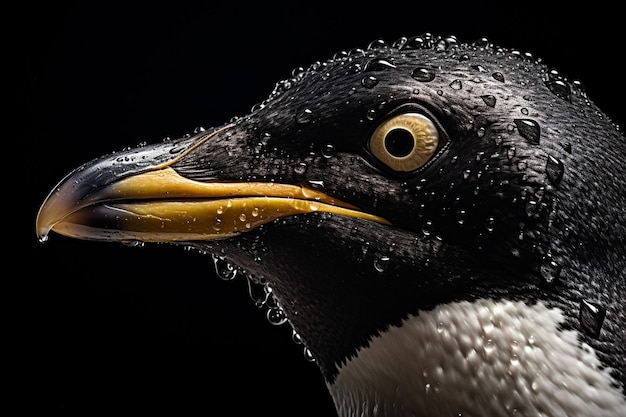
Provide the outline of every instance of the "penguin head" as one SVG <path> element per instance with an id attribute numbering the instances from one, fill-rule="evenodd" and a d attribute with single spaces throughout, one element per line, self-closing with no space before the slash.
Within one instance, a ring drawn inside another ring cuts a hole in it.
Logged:
<path id="1" fill-rule="evenodd" d="M 626 257 L 624 252 L 626 180 L 617 173 L 626 155 L 626 141 L 616 126 L 591 102 L 580 83 L 572 82 L 528 54 L 496 47 L 485 40 L 463 45 L 453 37 L 421 36 L 400 39 L 391 45 L 378 40 L 364 48 L 337 53 L 329 60 L 297 69 L 247 114 L 219 127 L 196 132 L 180 139 L 108 155 L 79 167 L 54 188 L 38 215 L 37 228 L 42 237 L 50 231 L 90 240 L 172 242 L 215 255 L 216 265 L 241 272 L 259 287 L 276 320 L 287 320 L 312 355 L 330 387 L 335 387 L 343 369 L 382 336 L 404 327 L 409 319 L 441 313 L 442 306 L 500 302 L 528 306 L 539 320 L 546 311 L 559 311 L 557 331 L 575 332 L 576 342 L 592 348 L 622 402 L 624 376 Z M 339 410 L 343 390 L 333 390 Z M 428 345 L 421 332 L 414 344 Z M 419 373 L 432 366 L 421 363 Z"/>

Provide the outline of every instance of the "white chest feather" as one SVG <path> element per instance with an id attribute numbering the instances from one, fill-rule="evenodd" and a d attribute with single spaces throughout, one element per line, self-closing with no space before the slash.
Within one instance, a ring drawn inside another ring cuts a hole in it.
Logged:
<path id="1" fill-rule="evenodd" d="M 539 303 L 532 306 L 519 302 L 480 300 L 475 302 L 457 302 L 444 305 L 405 320 L 400 327 L 393 327 L 371 340 L 370 344 L 340 368 L 338 378 L 329 388 L 341 416 L 488 417 L 510 416 L 575 417 L 626 417 L 626 400 L 606 369 L 602 369 L 596 355 L 588 345 L 578 342 L 575 331 L 562 331 L 557 328 L 563 320 L 562 312 Z"/>

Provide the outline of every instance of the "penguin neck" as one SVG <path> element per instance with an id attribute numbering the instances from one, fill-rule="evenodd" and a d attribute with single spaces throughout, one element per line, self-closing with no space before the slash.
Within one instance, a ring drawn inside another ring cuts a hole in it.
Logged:
<path id="1" fill-rule="evenodd" d="M 480 299 L 473 301 L 451 302 L 406 318 L 399 326 L 390 327 L 376 336 L 354 356 L 340 366 L 337 378 L 327 384 L 340 416 L 430 416 L 434 415 L 493 416 L 528 415 L 615 416 L 626 409 L 626 401 L 610 375 L 610 370 L 602 367 L 592 348 L 579 342 L 575 331 L 562 330 L 563 312 L 539 302 L 533 305 L 521 302 Z"/>

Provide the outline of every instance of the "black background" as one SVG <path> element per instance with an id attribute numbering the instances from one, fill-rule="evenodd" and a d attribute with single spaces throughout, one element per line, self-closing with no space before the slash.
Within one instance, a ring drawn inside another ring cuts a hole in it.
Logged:
<path id="1" fill-rule="evenodd" d="M 75 241 L 54 234 L 46 245 L 38 242 L 33 228 L 38 207 L 56 182 L 81 163 L 114 150 L 183 135 L 198 126 L 211 127 L 248 112 L 252 105 L 265 99 L 277 81 L 288 76 L 294 68 L 330 58 L 336 51 L 363 47 L 378 37 L 392 43 L 396 38 L 429 32 L 455 36 L 468 43 L 485 36 L 498 45 L 530 52 L 571 79 L 581 79 L 590 97 L 616 122 L 623 126 L 624 72 L 623 60 L 624 26 L 621 12 L 595 1 L 582 8 L 523 2 L 407 2 L 401 5 L 386 1 L 348 5 L 296 2 L 275 8 L 260 2 L 252 6 L 231 2 L 216 5 L 212 2 L 154 4 L 57 2 L 53 5 L 24 4 L 18 12 L 8 13 L 10 31 L 5 37 L 5 67 L 17 73 L 5 79 L 9 102 L 4 129 L 5 173 L 4 218 L 5 248 L 6 345 L 13 349 L 6 357 L 10 397 L 23 410 L 57 411 L 63 414 L 93 415 L 98 412 L 170 412 L 177 415 L 207 414 L 217 407 L 229 414 L 256 412 L 278 416 L 334 415 L 333 406 L 317 368 L 303 359 L 301 347 L 292 342 L 288 326 L 272 327 L 247 296 L 243 279 L 224 283 L 214 275 L 209 257 L 170 246 L 154 245 L 134 249 L 122 245 Z"/>

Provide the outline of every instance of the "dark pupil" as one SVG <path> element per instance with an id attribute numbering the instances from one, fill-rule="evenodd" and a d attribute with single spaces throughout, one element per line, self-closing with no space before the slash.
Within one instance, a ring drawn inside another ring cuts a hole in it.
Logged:
<path id="1" fill-rule="evenodd" d="M 415 144 L 414 139 L 411 133 L 404 129 L 394 129 L 389 131 L 385 138 L 385 147 L 388 152 L 392 155 L 396 157 L 405 157 L 410 154 L 413 149 Z"/>

